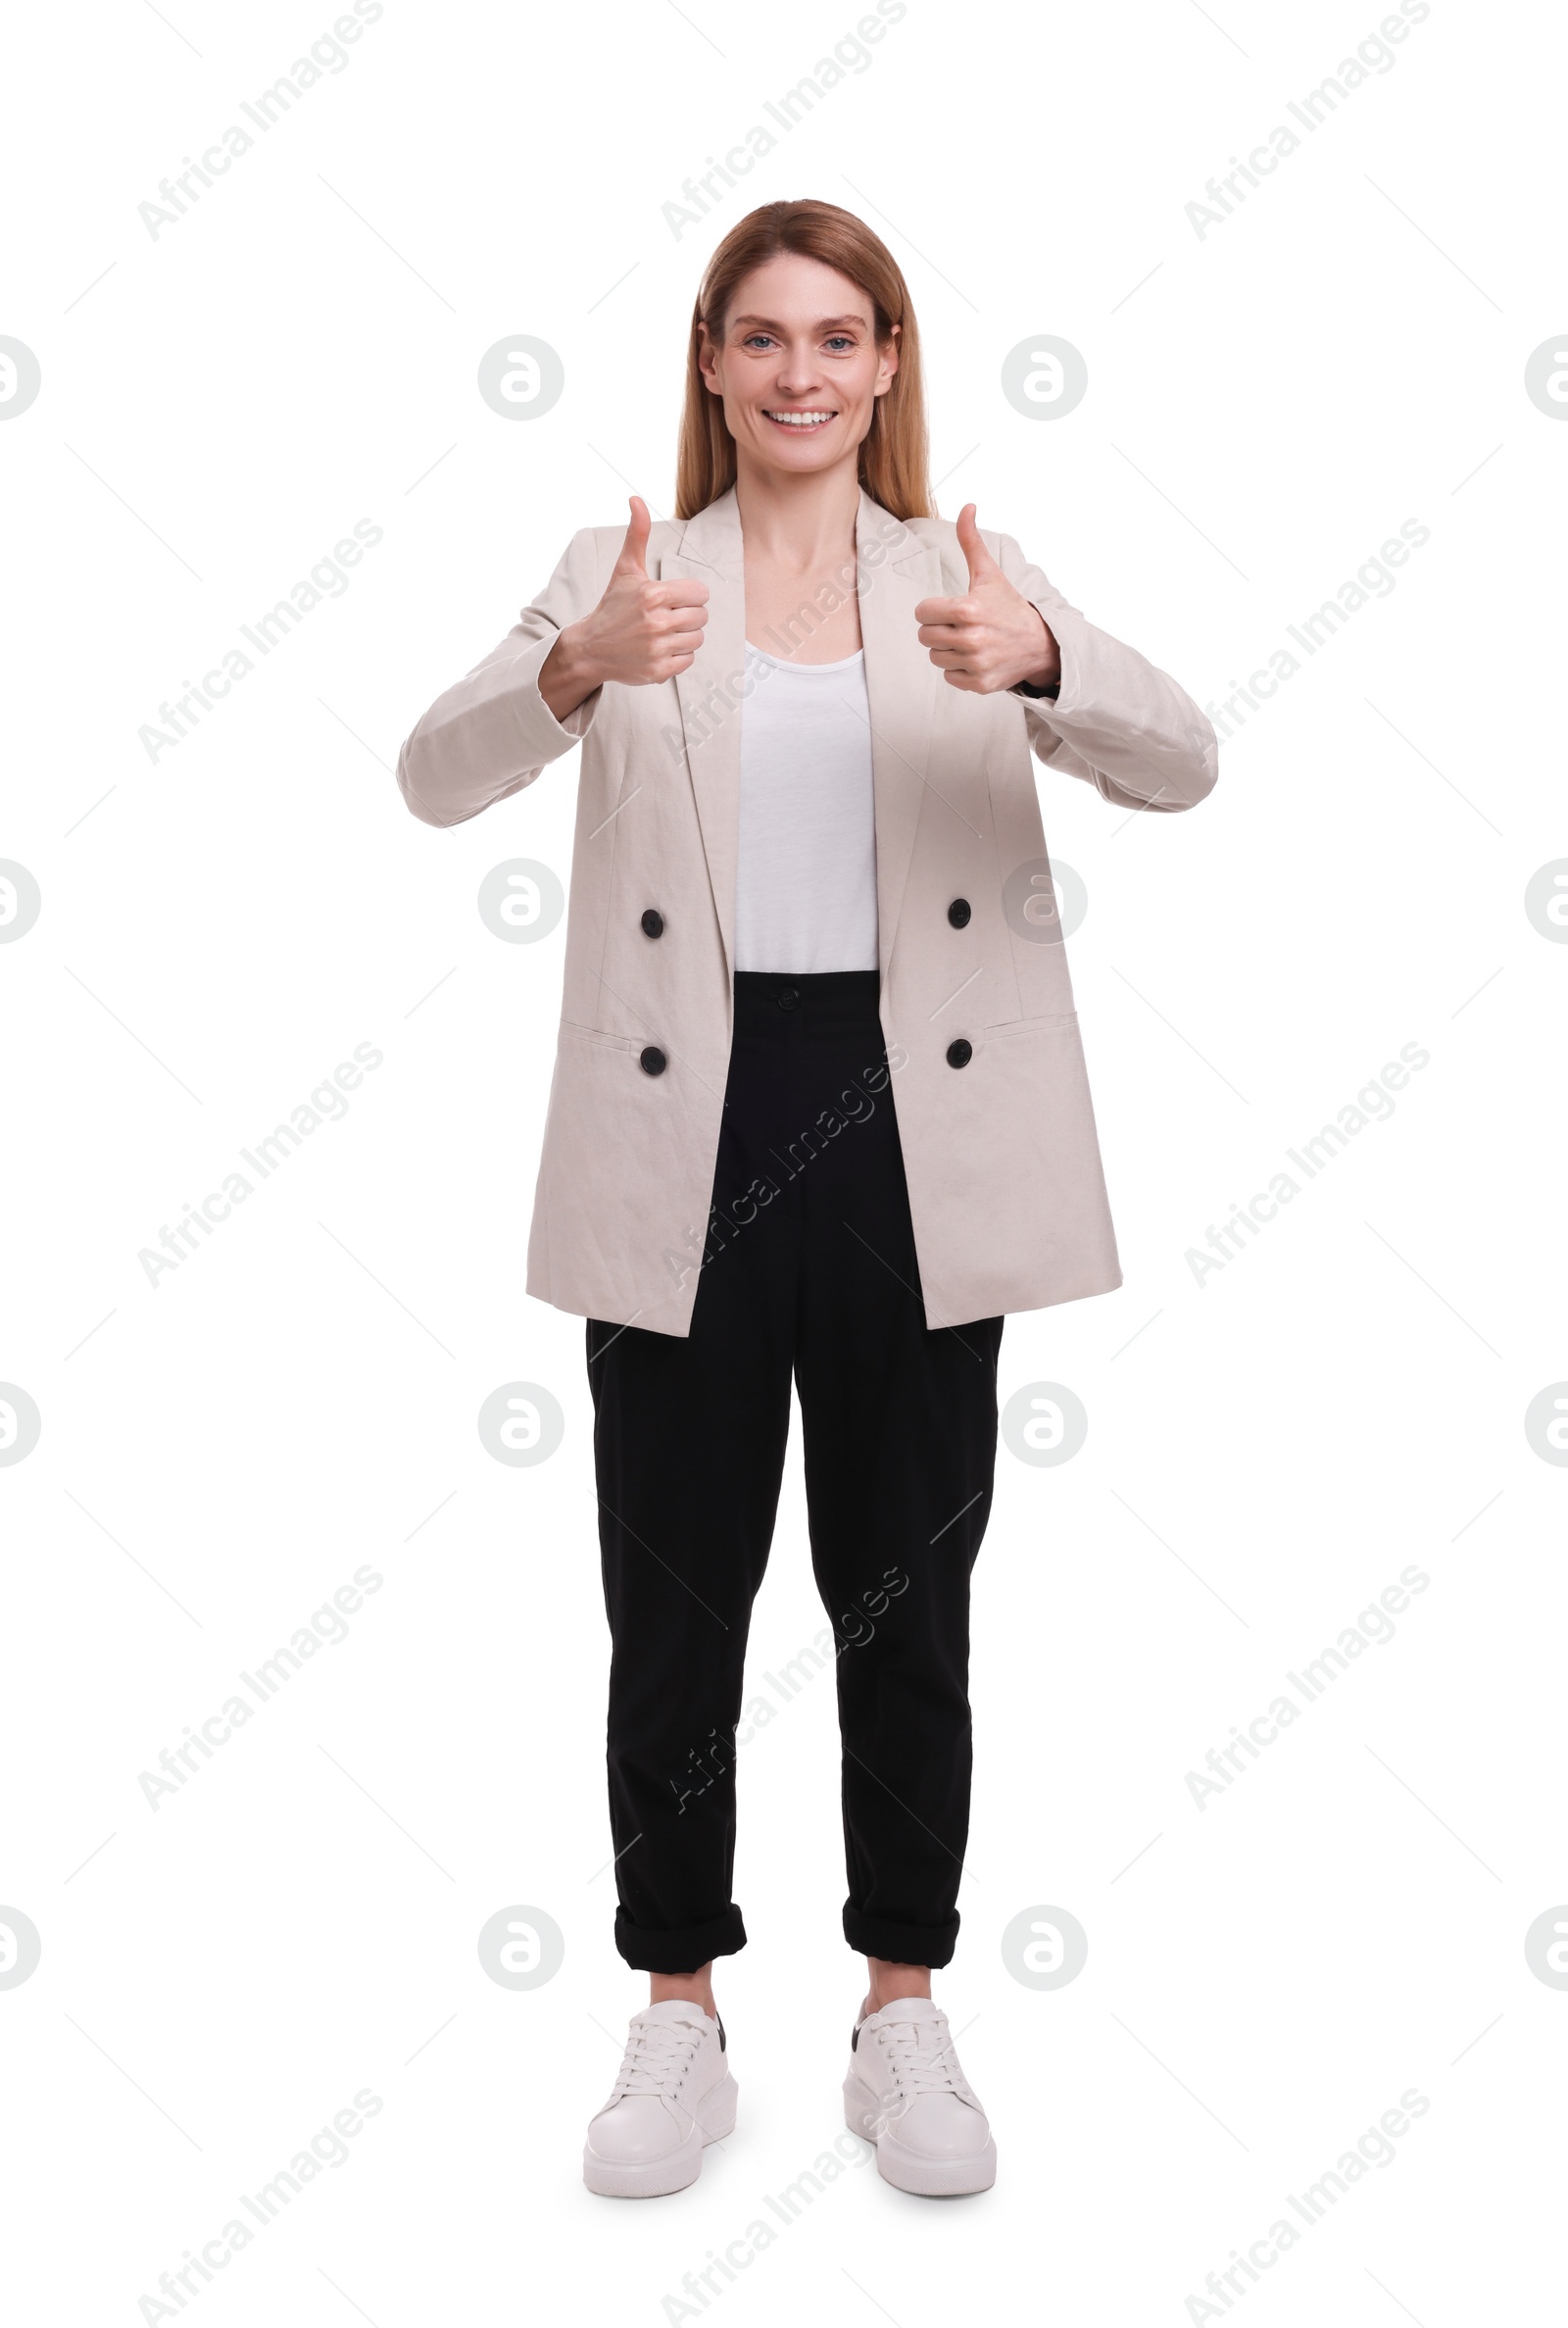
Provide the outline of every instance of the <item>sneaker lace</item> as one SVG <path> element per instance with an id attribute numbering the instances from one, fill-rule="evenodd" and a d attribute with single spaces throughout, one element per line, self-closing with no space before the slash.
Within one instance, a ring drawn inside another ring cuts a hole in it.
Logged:
<path id="1" fill-rule="evenodd" d="M 967 2101 L 967 2088 L 945 2017 L 936 2023 L 902 2021 L 891 2022 L 879 2032 L 879 2041 L 895 2081 L 898 2097 L 906 2104 L 927 2093 L 952 2093 Z"/>
<path id="2" fill-rule="evenodd" d="M 627 2045 L 612 2099 L 612 2105 L 628 2094 L 656 2094 L 673 2100 L 702 2041 L 702 2030 L 685 2022 L 653 2022 L 633 2017 Z"/>

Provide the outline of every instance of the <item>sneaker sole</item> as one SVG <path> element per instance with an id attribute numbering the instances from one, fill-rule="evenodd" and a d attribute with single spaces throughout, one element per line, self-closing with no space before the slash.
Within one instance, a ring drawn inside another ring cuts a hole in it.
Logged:
<path id="1" fill-rule="evenodd" d="M 703 2148 L 733 2133 L 737 2117 L 738 2088 L 732 2076 L 727 2074 L 700 2103 L 691 2131 L 683 2142 L 667 2155 L 648 2162 L 624 2163 L 601 2157 L 585 2145 L 582 2175 L 587 2188 L 595 2194 L 622 2198 L 648 2198 L 670 2195 L 695 2183 L 701 2171 Z"/>
<path id="2" fill-rule="evenodd" d="M 938 2197 L 974 2195 L 994 2187 L 997 2175 L 998 2152 L 989 2132 L 983 2150 L 966 2157 L 934 2159 L 906 2148 L 887 2132 L 875 2132 L 879 2110 L 865 2105 L 858 2079 L 852 2073 L 843 2086 L 847 2128 L 874 2147 L 879 2174 L 892 2186 L 912 2195 Z"/>

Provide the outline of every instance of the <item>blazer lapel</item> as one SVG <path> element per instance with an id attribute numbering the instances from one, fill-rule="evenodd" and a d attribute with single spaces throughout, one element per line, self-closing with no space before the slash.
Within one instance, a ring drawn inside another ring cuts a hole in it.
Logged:
<path id="1" fill-rule="evenodd" d="M 710 592 L 703 643 L 689 669 L 675 677 L 688 764 L 729 977 L 734 971 L 734 917 L 738 864 L 741 689 L 745 669 L 744 550 L 734 487 L 686 522 L 677 551 L 665 551 L 658 561 L 658 579 L 693 579 L 707 584 Z"/>
<path id="2" fill-rule="evenodd" d="M 886 981 L 925 792 L 935 700 L 943 677 L 919 643 L 913 607 L 923 598 L 941 593 L 940 554 L 862 491 L 858 514 L 857 546 L 860 615 L 870 719 L 875 817 L 880 966 Z"/>

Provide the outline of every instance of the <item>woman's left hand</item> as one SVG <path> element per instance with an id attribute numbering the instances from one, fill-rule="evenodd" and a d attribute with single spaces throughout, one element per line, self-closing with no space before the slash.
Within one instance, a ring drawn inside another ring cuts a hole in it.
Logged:
<path id="1" fill-rule="evenodd" d="M 1008 689 L 1025 680 L 1041 688 L 1060 683 L 1060 657 L 1056 640 L 1037 609 L 1015 590 L 980 538 L 973 504 L 967 504 L 957 517 L 956 531 L 968 565 L 968 591 L 960 598 L 923 598 L 914 608 L 919 640 L 950 684 L 967 691 L 986 693 Z"/>

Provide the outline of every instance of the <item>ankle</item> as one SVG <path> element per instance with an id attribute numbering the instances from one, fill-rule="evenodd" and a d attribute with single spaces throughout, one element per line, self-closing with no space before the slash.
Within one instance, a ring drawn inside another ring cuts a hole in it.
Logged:
<path id="1" fill-rule="evenodd" d="M 650 2005 L 657 2005 L 668 2001 L 695 2003 L 711 2018 L 718 2018 L 711 1984 L 711 1965 L 708 1964 L 688 1974 L 664 1974 L 655 1973 L 650 1975 Z"/>
<path id="2" fill-rule="evenodd" d="M 910 1998 L 931 1999 L 931 1975 L 930 1968 L 868 1958 L 869 1987 L 862 2008 L 862 2017 L 869 2016 L 893 2002 Z"/>

